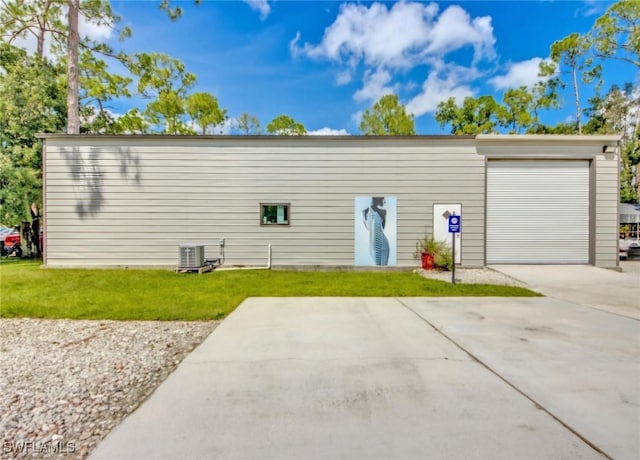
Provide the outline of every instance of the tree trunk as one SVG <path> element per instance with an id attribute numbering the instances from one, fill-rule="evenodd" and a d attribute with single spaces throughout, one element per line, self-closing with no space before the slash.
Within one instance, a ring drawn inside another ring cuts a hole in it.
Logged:
<path id="1" fill-rule="evenodd" d="M 44 48 L 45 34 L 44 30 L 39 30 L 38 32 L 37 41 L 37 45 L 36 54 L 39 59 L 43 59 L 44 55 Z"/>
<path id="2" fill-rule="evenodd" d="M 574 66 L 573 73 L 573 82 L 574 92 L 576 107 L 576 115 L 578 130 L 578 134 L 582 134 L 581 113 L 578 85 L 576 68 Z"/>
<path id="3" fill-rule="evenodd" d="M 79 19 L 79 0 L 68 0 L 68 25 L 69 29 L 68 33 L 67 54 L 67 76 L 68 80 L 67 97 L 67 111 L 68 115 L 67 126 L 67 134 L 79 134 L 80 130 L 79 109 L 79 80 L 78 63 L 79 41 L 78 23 Z"/>

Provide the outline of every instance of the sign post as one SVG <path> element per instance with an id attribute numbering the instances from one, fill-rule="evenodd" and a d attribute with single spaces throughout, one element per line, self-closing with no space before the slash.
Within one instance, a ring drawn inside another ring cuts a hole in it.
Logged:
<path id="1" fill-rule="evenodd" d="M 452 284 L 455 284 L 455 268 L 456 264 L 455 251 L 455 239 L 456 233 L 460 233 L 461 225 L 461 216 L 457 216 L 454 214 L 449 216 L 448 223 L 449 231 L 452 235 Z"/>

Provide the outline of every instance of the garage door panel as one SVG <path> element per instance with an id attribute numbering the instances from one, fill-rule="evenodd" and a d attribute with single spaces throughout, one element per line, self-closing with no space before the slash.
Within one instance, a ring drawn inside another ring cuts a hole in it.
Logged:
<path id="1" fill-rule="evenodd" d="M 580 264 L 589 262 L 589 161 L 489 161 L 487 172 L 487 263 L 493 264 L 506 263 L 571 263 Z"/>

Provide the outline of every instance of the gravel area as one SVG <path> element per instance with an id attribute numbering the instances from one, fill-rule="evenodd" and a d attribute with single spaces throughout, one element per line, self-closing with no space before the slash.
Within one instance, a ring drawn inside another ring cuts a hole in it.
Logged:
<path id="1" fill-rule="evenodd" d="M 486 267 L 476 269 L 456 268 L 455 277 L 456 283 L 477 284 L 490 284 L 526 287 L 526 284 L 516 279 L 494 270 Z M 452 273 L 443 271 L 417 269 L 417 272 L 426 278 L 439 280 L 448 282 L 452 282 Z"/>
<path id="2" fill-rule="evenodd" d="M 220 322 L 137 322 L 53 320 L 29 319 L 0 319 L 0 438 L 2 442 L 1 459 L 26 458 L 86 458 L 92 449 L 125 417 L 136 409 L 177 366 L 185 356 L 205 339 Z"/>

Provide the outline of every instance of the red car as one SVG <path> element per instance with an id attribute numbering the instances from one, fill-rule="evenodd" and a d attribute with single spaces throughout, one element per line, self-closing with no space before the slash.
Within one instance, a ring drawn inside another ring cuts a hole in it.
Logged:
<path id="1" fill-rule="evenodd" d="M 17 230 L 13 230 L 13 231 L 7 234 L 4 238 L 5 247 L 11 247 L 16 244 L 19 244 L 21 241 L 20 234 Z"/>

